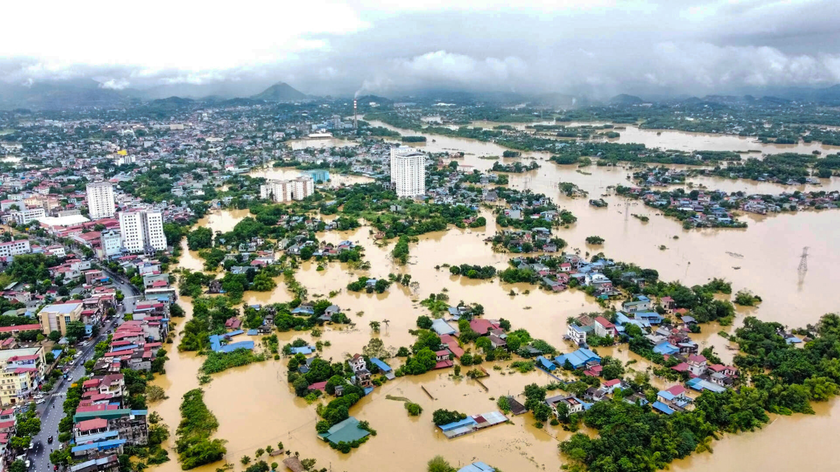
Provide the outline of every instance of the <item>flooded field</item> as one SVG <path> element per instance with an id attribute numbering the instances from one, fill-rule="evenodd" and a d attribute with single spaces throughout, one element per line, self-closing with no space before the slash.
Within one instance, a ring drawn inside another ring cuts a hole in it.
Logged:
<path id="1" fill-rule="evenodd" d="M 388 382 L 351 409 L 352 416 L 369 421 L 379 434 L 346 456 L 333 450 L 316 438 L 314 427 L 317 417 L 314 406 L 294 396 L 286 381 L 285 361 L 268 361 L 219 373 L 205 388 L 205 401 L 221 422 L 216 437 L 228 440 L 227 460 L 240 470 L 239 458 L 281 440 L 287 449 L 318 460 L 318 466 L 351 472 L 375 470 L 423 471 L 429 458 L 439 453 L 455 465 L 481 460 L 507 471 L 560 470 L 563 461 L 557 452 L 557 442 L 570 434 L 554 427 L 536 430 L 529 415 L 475 434 L 447 441 L 434 427 L 430 416 L 435 409 L 446 408 L 476 414 L 496 409 L 494 400 L 501 395 L 519 394 L 528 382 L 547 383 L 551 380 L 541 372 L 524 374 L 492 369 L 492 363 L 483 364 L 491 376 L 483 380 L 486 390 L 473 380 L 449 378 L 450 372 L 434 372 Z M 583 253 L 603 252 L 608 256 L 658 270 L 663 280 L 680 280 L 691 286 L 719 276 L 731 281 L 735 291 L 745 287 L 764 297 L 760 307 L 739 310 L 736 325 L 748 314 L 794 326 L 815 322 L 821 314 L 836 310 L 836 296 L 832 296 L 833 270 L 840 261 L 835 242 L 840 240 L 840 212 L 813 212 L 762 217 L 745 216 L 751 227 L 741 230 L 687 230 L 642 205 L 608 195 L 609 208 L 595 209 L 584 199 L 569 199 L 558 194 L 557 182 L 575 182 L 594 197 L 607 192 L 610 185 L 627 184 L 628 169 L 589 167 L 582 171 L 541 161 L 542 168 L 527 174 L 511 174 L 511 186 L 546 193 L 578 217 L 578 222 L 557 234 Z M 509 255 L 496 253 L 482 240 L 496 232 L 492 216 L 486 212 L 487 228 L 431 233 L 412 244 L 408 266 L 397 266 L 389 256 L 394 242 L 379 246 L 372 239 L 369 228 L 318 234 L 319 238 L 333 242 L 348 239 L 364 246 L 371 270 L 352 273 L 343 263 L 331 263 L 321 272 L 313 262 L 305 262 L 295 276 L 314 299 L 338 291 L 332 299 L 356 323 L 348 327 L 327 327 L 320 339 L 331 342 L 321 356 L 338 361 L 359 351 L 375 335 L 392 349 L 412 344 L 416 317 L 429 312 L 418 303 L 432 293 L 446 292 L 451 302 L 483 303 L 488 318 L 505 318 L 566 352 L 570 347 L 563 342 L 567 317 L 601 309 L 593 300 L 575 289 L 555 295 L 526 285 L 512 285 L 454 277 L 441 265 L 468 263 L 505 268 Z M 786 470 L 803 465 L 816 472 L 840 469 L 840 459 L 811 438 L 840 435 L 840 403 L 834 402 L 815 406 L 817 415 L 780 418 L 760 432 L 726 437 L 714 445 L 715 453 L 698 455 L 673 465 L 679 471 L 745 471 Z M 178 423 L 180 396 L 198 385 L 196 373 L 202 361 L 192 353 L 178 353 L 171 343 L 167 373 L 155 381 L 167 391 L 169 398 L 150 407 L 161 414 L 173 432 Z M 459 163 L 485 169 L 493 163 L 478 156 L 501 154 L 501 147 L 488 143 L 437 137 L 423 148 L 431 151 L 458 150 L 468 153 Z M 410 273 L 417 289 L 395 286 L 382 295 L 347 293 L 346 284 L 361 275 L 383 277 L 391 273 Z M 214 212 L 198 223 L 225 232 L 248 214 L 244 210 Z M 717 334 L 723 327 L 708 325 L 697 338 L 702 347 L 713 346 L 725 361 L 733 357 L 726 340 Z M 272 293 L 246 292 L 245 303 L 289 302 L 291 296 L 282 282 Z M 651 364 L 621 346 L 597 351 L 626 361 L 635 360 L 632 369 L 646 370 Z M 425 408 L 420 418 L 409 418 L 399 398 L 407 398 Z M 202 262 L 195 253 L 185 251 L 180 260 L 181 268 L 201 268 Z M 309 333 L 280 333 L 281 345 L 298 337 L 315 342 Z M 586 246 L 585 237 L 597 234 L 607 240 L 602 247 Z M 797 271 L 804 245 L 809 247 L 808 271 Z M 180 470 L 173 452 L 171 461 L 157 468 L 166 472 Z M 371 321 L 383 322 L 380 334 L 374 334 L 368 326 Z M 630 212 L 651 217 L 646 224 L 631 216 Z M 745 189 L 745 181 L 730 181 L 734 190 Z M 213 472 L 221 463 L 204 466 L 199 472 Z M 281 170 L 278 178 L 288 178 L 298 171 Z M 189 298 L 178 301 L 191 314 Z M 652 384 L 665 386 L 665 382 L 654 378 Z M 838 185 L 833 178 L 825 187 Z"/>

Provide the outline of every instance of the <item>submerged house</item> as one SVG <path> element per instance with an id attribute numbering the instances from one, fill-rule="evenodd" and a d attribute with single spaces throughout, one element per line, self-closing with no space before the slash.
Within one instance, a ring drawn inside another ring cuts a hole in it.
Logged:
<path id="1" fill-rule="evenodd" d="M 351 416 L 346 419 L 336 424 L 324 433 L 320 433 L 319 437 L 323 440 L 332 444 L 337 445 L 342 442 L 346 443 L 350 443 L 361 440 L 369 435 L 369 432 L 359 427 L 359 421 L 354 417 Z"/>
<path id="2" fill-rule="evenodd" d="M 578 369 L 590 366 L 591 365 L 600 364 L 601 359 L 599 356 L 589 349 L 582 348 L 573 352 L 557 356 L 554 360 L 557 365 L 564 367 L 567 361 L 573 369 Z"/>

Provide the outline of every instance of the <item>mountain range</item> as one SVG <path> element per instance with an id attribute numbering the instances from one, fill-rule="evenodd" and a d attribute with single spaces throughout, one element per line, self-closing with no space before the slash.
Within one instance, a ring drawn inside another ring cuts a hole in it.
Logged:
<path id="1" fill-rule="evenodd" d="M 143 104 L 164 110 L 187 105 L 195 102 L 210 103 L 230 102 L 244 105 L 261 102 L 297 102 L 322 98 L 305 94 L 283 81 L 255 89 L 259 84 L 237 85 L 235 90 L 228 84 L 197 85 L 178 84 L 155 87 L 143 90 L 131 89 L 109 89 L 91 78 L 37 83 L 28 86 L 0 83 L 0 110 L 23 109 L 36 110 L 61 110 L 83 108 L 121 108 Z M 483 103 L 492 103 L 502 105 L 515 105 L 527 103 L 559 108 L 573 108 L 599 104 L 620 105 L 634 105 L 646 101 L 641 97 L 622 93 L 602 102 L 585 96 L 559 93 L 529 94 L 510 92 L 482 92 L 427 89 L 398 97 L 360 96 L 360 103 L 376 101 L 384 105 L 396 101 L 427 103 L 445 102 L 465 105 Z M 749 91 L 736 95 L 708 95 L 702 98 L 686 96 L 663 99 L 669 102 L 710 102 L 725 105 L 766 105 L 786 103 L 791 100 L 820 102 L 832 105 L 840 105 L 840 84 L 825 88 L 804 88 L 780 87 Z M 654 101 L 664 101 L 661 96 Z"/>

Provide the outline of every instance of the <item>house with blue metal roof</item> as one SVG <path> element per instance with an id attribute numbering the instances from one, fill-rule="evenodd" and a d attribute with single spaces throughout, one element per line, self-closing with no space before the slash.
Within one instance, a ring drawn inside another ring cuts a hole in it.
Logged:
<path id="1" fill-rule="evenodd" d="M 313 346 L 303 346 L 301 347 L 292 347 L 291 350 L 291 354 L 294 355 L 299 353 L 301 354 L 308 355 L 314 353 L 317 349 Z"/>
<path id="2" fill-rule="evenodd" d="M 461 468 L 457 472 L 495 472 L 496 469 L 490 466 L 485 463 L 478 461 Z"/>
<path id="3" fill-rule="evenodd" d="M 368 436 L 369 432 L 359 427 L 359 422 L 356 418 L 351 416 L 333 426 L 326 432 L 319 435 L 323 440 L 335 445 L 344 442 L 349 443 L 360 440 Z"/>
<path id="4" fill-rule="evenodd" d="M 661 402 L 657 401 L 650 406 L 654 409 L 654 410 L 667 415 L 671 415 L 675 413 L 675 410 L 674 410 L 667 405 Z"/>
<path id="5" fill-rule="evenodd" d="M 679 353 L 679 348 L 671 344 L 667 341 L 662 341 L 653 348 L 653 352 L 658 353 L 662 355 L 673 355 Z"/>
<path id="6" fill-rule="evenodd" d="M 708 390 L 715 393 L 720 393 L 724 392 L 727 388 L 697 377 L 689 380 L 686 384 L 689 388 L 698 391 Z"/>
<path id="7" fill-rule="evenodd" d="M 209 338 L 211 350 L 215 352 L 228 353 L 240 349 L 244 349 L 253 350 L 255 346 L 254 341 L 243 341 L 230 343 L 227 335 L 211 335 Z"/>
<path id="8" fill-rule="evenodd" d="M 585 367 L 590 364 L 600 364 L 601 358 L 591 350 L 585 348 L 581 348 L 573 352 L 557 356 L 554 360 L 557 365 L 561 366 L 565 366 L 567 361 L 569 362 L 574 369 L 577 369 Z"/>
<path id="9" fill-rule="evenodd" d="M 457 333 L 457 331 L 445 321 L 442 319 L 437 319 L 433 321 L 431 329 L 439 335 L 446 335 L 444 334 L 452 335 Z"/>
<path id="10" fill-rule="evenodd" d="M 636 312 L 634 315 L 637 320 L 643 320 L 647 322 L 651 325 L 657 325 L 661 324 L 663 320 L 662 316 L 655 312 Z"/>
<path id="11" fill-rule="evenodd" d="M 555 363 L 541 355 L 535 359 L 537 366 L 549 372 L 553 371 L 558 367 Z"/>

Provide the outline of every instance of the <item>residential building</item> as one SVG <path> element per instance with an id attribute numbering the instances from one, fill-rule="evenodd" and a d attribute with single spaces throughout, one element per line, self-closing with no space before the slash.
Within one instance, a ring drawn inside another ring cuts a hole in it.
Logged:
<path id="1" fill-rule="evenodd" d="M 312 177 L 307 176 L 303 176 L 292 180 L 270 180 L 265 184 L 261 185 L 260 190 L 260 196 L 262 199 L 269 200 L 276 202 L 287 202 L 295 200 L 302 200 L 314 193 L 314 181 Z"/>
<path id="2" fill-rule="evenodd" d="M 121 255 L 122 253 L 122 237 L 119 230 L 107 230 L 102 232 L 100 237 L 102 256 L 105 259 Z"/>
<path id="3" fill-rule="evenodd" d="M 600 337 L 613 337 L 618 335 L 617 331 L 613 323 L 601 316 L 595 317 L 594 330 L 596 335 Z"/>
<path id="4" fill-rule="evenodd" d="M 72 302 L 68 303 L 47 305 L 38 314 L 43 331 L 47 335 L 53 331 L 59 331 L 63 337 L 67 332 L 67 325 L 71 322 L 79 321 L 83 306 L 83 302 Z"/>
<path id="5" fill-rule="evenodd" d="M 27 254 L 31 252 L 30 241 L 25 239 L 23 240 L 18 240 L 2 243 L 0 243 L 0 257 L 6 257 L 18 255 L 23 254 Z"/>
<path id="6" fill-rule="evenodd" d="M 166 250 L 166 239 L 163 230 L 163 224 L 162 215 L 159 211 L 136 210 L 128 212 L 122 212 L 119 214 L 120 226 L 120 231 L 122 236 L 124 249 L 130 253 L 136 253 L 161 251 Z"/>
<path id="7" fill-rule="evenodd" d="M 125 439 L 128 446 L 136 445 L 140 446 L 148 444 L 148 434 L 147 410 L 112 409 L 106 410 L 76 412 L 73 418 L 75 423 L 73 431 L 76 444 L 82 444 L 88 442 L 94 442 L 104 438 L 113 436 L 113 432 L 117 432 L 119 439 Z"/>
<path id="8" fill-rule="evenodd" d="M 0 351 L 0 401 L 4 405 L 26 403 L 37 389 L 45 374 L 45 362 L 43 349 L 38 347 L 12 349 Z"/>
<path id="9" fill-rule="evenodd" d="M 120 463 L 116 454 L 106 456 L 75 464 L 69 467 L 70 472 L 118 472 L 120 468 Z"/>
<path id="10" fill-rule="evenodd" d="M 391 176 L 391 182 L 394 186 L 398 197 L 403 198 L 411 198 L 420 197 L 425 194 L 425 155 L 409 147 L 402 146 L 391 148 L 390 168 Z"/>
<path id="11" fill-rule="evenodd" d="M 373 386 L 370 371 L 367 369 L 365 360 L 361 355 L 355 354 L 348 362 L 354 373 L 355 383 L 362 388 L 370 388 Z"/>
<path id="12" fill-rule="evenodd" d="M 96 182 L 88 184 L 86 188 L 87 196 L 87 202 L 90 219 L 94 220 L 102 218 L 109 218 L 114 217 L 115 209 L 113 185 L 109 182 L 105 181 L 103 182 Z"/>
<path id="13" fill-rule="evenodd" d="M 36 208 L 26 208 L 22 210 L 16 211 L 11 212 L 11 216 L 17 224 L 23 225 L 28 223 L 34 220 L 38 220 L 46 217 L 46 212 L 44 208 L 40 207 Z"/>

